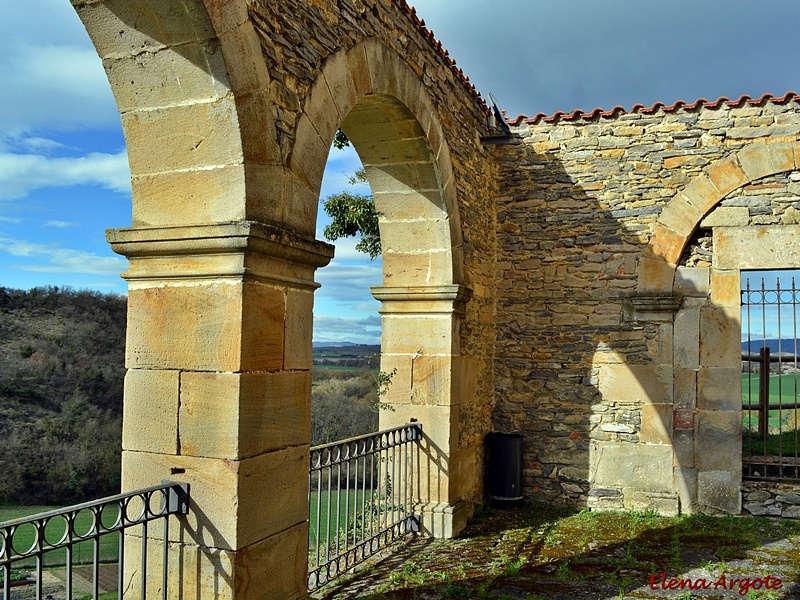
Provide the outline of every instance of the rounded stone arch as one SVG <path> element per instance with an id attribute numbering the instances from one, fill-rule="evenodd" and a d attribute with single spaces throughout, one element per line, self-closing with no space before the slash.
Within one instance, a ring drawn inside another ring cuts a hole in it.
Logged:
<path id="1" fill-rule="evenodd" d="M 649 243 L 641 260 L 637 291 L 640 295 L 659 295 L 672 293 L 675 274 L 680 257 L 700 221 L 715 208 L 720 201 L 733 191 L 756 180 L 779 173 L 792 170 L 800 166 L 800 141 L 761 141 L 746 146 L 730 156 L 715 162 L 707 167 L 702 174 L 696 177 L 668 203 L 660 215 Z"/>
<path id="2" fill-rule="evenodd" d="M 219 1 L 189 0 L 179 3 L 156 3 L 145 0 L 73 0 L 73 4 L 102 60 L 121 118 L 132 173 L 133 227 L 168 227 L 249 220 L 273 221 L 255 197 L 275 172 L 264 172 L 264 165 L 280 165 L 280 154 L 274 134 L 274 112 L 267 94 L 270 80 L 244 0 Z"/>
<path id="3" fill-rule="evenodd" d="M 381 301 L 381 370 L 394 374 L 384 401 L 394 408 L 380 413 L 381 430 L 415 421 L 423 424 L 424 440 L 418 475 L 420 530 L 435 537 L 450 537 L 465 526 L 467 509 L 464 499 L 475 489 L 477 478 L 470 466 L 470 453 L 459 449 L 459 407 L 474 394 L 474 364 L 461 355 L 460 326 L 470 291 L 463 286 L 462 240 L 455 181 L 445 132 L 427 88 L 397 52 L 376 39 L 370 39 L 328 57 L 304 105 L 288 167 L 311 194 L 305 202 L 313 202 L 316 211 L 323 172 L 336 130 L 341 127 L 355 147 L 364 165 L 379 215 L 383 265 L 383 286 L 372 288 L 373 297 Z M 297 214 L 309 214 L 309 208 Z"/>
<path id="4" fill-rule="evenodd" d="M 298 123 L 296 139 L 288 167 L 312 192 L 313 201 L 317 202 L 324 168 L 336 130 L 341 127 L 353 144 L 365 168 L 379 215 L 384 265 L 384 286 L 427 286 L 460 284 L 463 280 L 461 231 L 451 159 L 444 132 L 433 102 L 422 82 L 396 52 L 376 39 L 369 39 L 346 51 L 342 50 L 328 58 L 308 98 Z"/>

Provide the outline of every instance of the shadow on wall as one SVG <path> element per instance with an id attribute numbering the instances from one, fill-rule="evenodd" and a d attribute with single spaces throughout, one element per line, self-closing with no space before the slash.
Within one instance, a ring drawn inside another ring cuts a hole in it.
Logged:
<path id="1" fill-rule="evenodd" d="M 493 421 L 494 431 L 519 431 L 525 435 L 524 484 L 527 498 L 595 508 L 655 509 L 664 514 L 695 511 L 737 513 L 740 509 L 741 469 L 741 424 L 740 393 L 728 389 L 722 398 L 739 406 L 713 407 L 697 417 L 697 380 L 700 364 L 739 369 L 739 309 L 709 305 L 709 268 L 684 280 L 679 294 L 636 296 L 642 261 L 654 224 L 668 199 L 647 201 L 632 183 L 629 190 L 614 189 L 620 182 L 587 162 L 578 183 L 553 153 L 537 153 L 522 141 L 495 149 L 502 187 L 498 201 L 498 264 L 496 366 L 497 405 Z M 682 319 L 684 336 L 673 338 L 673 324 Z M 705 350 L 699 340 L 701 328 L 718 334 L 706 338 Z M 634 168 L 623 162 L 621 170 Z M 731 366 L 731 343 L 735 357 Z"/>

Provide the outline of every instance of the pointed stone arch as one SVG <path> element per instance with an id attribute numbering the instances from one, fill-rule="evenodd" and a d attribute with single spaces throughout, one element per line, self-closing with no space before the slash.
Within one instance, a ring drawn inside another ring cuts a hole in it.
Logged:
<path id="1" fill-rule="evenodd" d="M 731 155 L 712 164 L 690 182 L 663 210 L 655 226 L 653 234 L 641 260 L 637 291 L 641 295 L 672 294 L 676 267 L 685 247 L 700 221 L 725 197 L 734 190 L 764 177 L 795 169 L 800 163 L 800 141 L 780 141 L 760 141 L 749 145 Z"/>

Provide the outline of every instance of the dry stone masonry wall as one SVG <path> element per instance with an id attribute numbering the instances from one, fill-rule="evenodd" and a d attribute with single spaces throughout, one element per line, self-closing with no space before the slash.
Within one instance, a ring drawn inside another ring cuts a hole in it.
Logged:
<path id="1" fill-rule="evenodd" d="M 713 270 L 713 232 L 727 227 L 779 226 L 797 223 L 797 168 L 742 182 L 707 206 L 675 208 L 692 191 L 691 183 L 735 160 L 756 142 L 795 142 L 800 134 L 800 107 L 792 97 L 544 119 L 519 118 L 514 128 L 516 143 L 494 149 L 499 168 L 495 429 L 526 432 L 525 484 L 529 497 L 599 508 L 655 508 L 666 511 L 740 512 L 740 413 L 729 398 L 741 397 L 723 382 L 739 375 L 730 369 L 730 355 L 738 353 L 738 272 Z M 673 282 L 668 295 L 641 293 L 650 285 L 643 260 L 669 251 Z M 665 252 L 653 245 L 658 226 L 670 233 L 695 231 L 683 242 L 677 238 Z"/>

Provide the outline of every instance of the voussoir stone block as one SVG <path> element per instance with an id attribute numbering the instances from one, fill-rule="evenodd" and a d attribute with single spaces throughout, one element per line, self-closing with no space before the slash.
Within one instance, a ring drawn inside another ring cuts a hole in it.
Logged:
<path id="1" fill-rule="evenodd" d="M 720 197 L 727 195 L 732 191 L 748 183 L 749 180 L 738 161 L 733 157 L 728 157 L 714 163 L 707 168 L 706 173 L 708 177 L 720 193 Z"/>

